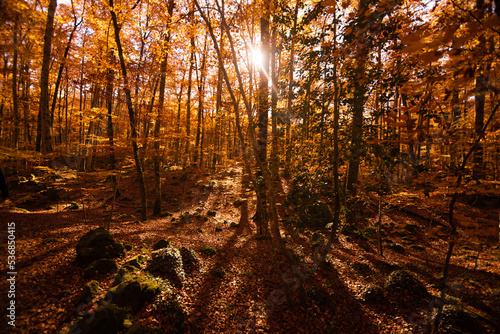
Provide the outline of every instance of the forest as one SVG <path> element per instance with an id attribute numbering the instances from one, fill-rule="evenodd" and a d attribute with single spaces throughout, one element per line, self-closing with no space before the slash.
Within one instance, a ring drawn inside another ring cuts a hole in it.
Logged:
<path id="1" fill-rule="evenodd" d="M 2 278 L 0 285 L 0 332 L 81 334 L 216 333 L 500 333 L 500 77 L 500 1 L 486 0 L 82 0 L 0 0 L 0 246 Z"/>

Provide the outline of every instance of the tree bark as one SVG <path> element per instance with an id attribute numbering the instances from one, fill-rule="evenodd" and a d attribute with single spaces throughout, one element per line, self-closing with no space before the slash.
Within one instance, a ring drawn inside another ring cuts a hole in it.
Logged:
<path id="1" fill-rule="evenodd" d="M 128 80 L 126 66 L 119 34 L 120 30 L 117 20 L 117 16 L 114 10 L 114 0 L 109 0 L 110 9 L 115 35 L 115 41 L 117 46 L 124 87 L 123 88 L 124 92 L 125 92 L 131 130 L 131 136 L 133 152 L 136 167 L 138 176 L 141 196 L 142 210 L 141 209 L 142 216 L 142 220 L 147 220 L 147 212 L 146 191 L 142 166 L 139 155 L 139 151 L 137 141 L 137 136 L 135 116 Z"/>
<path id="2" fill-rule="evenodd" d="M 44 155 L 53 151 L 52 142 L 52 129 L 49 105 L 50 96 L 49 87 L 50 66 L 52 41 L 54 29 L 54 18 L 57 5 L 57 0 L 50 0 L 48 8 L 47 19 L 44 40 L 44 46 L 40 84 L 41 90 L 38 121 L 39 123 L 37 136 L 36 149 Z"/>
<path id="3" fill-rule="evenodd" d="M 161 199 L 161 189 L 160 166 L 160 138 L 161 118 L 163 113 L 166 79 L 166 74 L 168 58 L 168 51 L 170 40 L 170 19 L 173 13 L 173 10 L 175 5 L 174 0 L 169 0 L 167 6 L 169 17 L 165 34 L 162 59 L 160 67 L 160 81 L 159 96 L 158 111 L 154 131 L 154 181 L 155 187 L 154 191 L 155 195 L 155 202 L 153 212 L 154 215 L 160 215 L 162 210 Z"/>

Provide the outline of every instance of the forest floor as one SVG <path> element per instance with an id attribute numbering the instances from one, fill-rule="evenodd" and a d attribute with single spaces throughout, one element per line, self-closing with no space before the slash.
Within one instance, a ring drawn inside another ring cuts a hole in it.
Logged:
<path id="1" fill-rule="evenodd" d="M 106 172 L 78 173 L 69 170 L 33 169 L 19 182 L 11 179 L 10 198 L 0 204 L 2 246 L 7 240 L 7 222 L 15 222 L 16 250 L 16 328 L 7 327 L 4 315 L 1 323 L 0 332 L 23 333 L 57 333 L 66 328 L 75 316 L 75 303 L 86 281 L 83 276 L 83 268 L 76 261 L 75 245 L 83 234 L 93 228 L 109 224 L 112 205 L 114 211 L 110 229 L 112 235 L 120 242 L 133 246 L 120 263 L 148 249 L 159 239 L 169 239 L 175 247 L 187 246 L 197 251 L 203 261 L 199 270 L 187 276 L 185 284 L 178 292 L 187 315 L 185 330 L 191 333 L 395 333 L 423 332 L 428 329 L 434 308 L 441 300 L 438 289 L 440 275 L 448 246 L 448 230 L 446 220 L 449 198 L 438 193 L 426 197 L 422 194 L 406 192 L 386 199 L 389 204 L 381 217 L 384 236 L 384 254 L 379 256 L 373 226 L 377 220 L 377 205 L 368 204 L 358 233 L 350 235 L 340 234 L 339 239 L 328 251 L 326 264 L 319 266 L 313 246 L 319 235 L 313 230 L 288 228 L 283 234 L 287 247 L 295 254 L 296 265 L 290 264 L 285 257 L 275 252 L 270 240 L 259 237 L 257 227 L 251 218 L 255 210 L 254 193 L 242 173 L 241 165 L 213 170 L 189 169 L 170 169 L 163 173 L 163 193 L 165 210 L 173 214 L 142 222 L 138 220 L 140 200 L 133 166 L 123 167 L 118 184 L 119 195 L 113 205 L 113 183 Z M 489 242 L 466 235 L 460 230 L 462 237 L 458 239 L 452 259 L 447 292 L 450 299 L 478 318 L 487 332 L 500 332 L 500 253 L 497 242 Z M 420 279 L 431 295 L 421 300 L 385 297 L 371 303 L 363 299 L 363 292 L 370 283 L 383 286 L 389 273 L 398 268 L 404 269 Z M 149 304 L 133 315 L 141 322 L 165 328 L 165 321 Z M 459 214 L 498 214 L 498 207 L 475 207 L 461 201 L 456 207 Z M 285 196 L 282 192 L 278 199 L 281 218 L 286 221 L 289 208 L 285 202 Z M 217 250 L 214 256 L 205 255 L 198 251 L 207 244 Z M 1 246 L 0 255 L 2 268 L 6 268 L 6 247 Z M 111 275 L 101 280 L 101 287 L 109 286 L 113 280 Z M 8 290 L 6 279 L 0 285 L 2 296 Z M 8 298 L 1 297 L 0 308 L 5 311 Z M 152 178 L 147 177 L 148 189 L 152 189 Z M 75 201 L 79 208 L 68 209 Z M 223 275 L 213 275 L 215 267 Z M 244 205 L 233 205 L 238 198 Z M 240 223 L 238 227 L 231 227 L 231 222 Z M 320 235 L 326 241 L 323 231 Z"/>

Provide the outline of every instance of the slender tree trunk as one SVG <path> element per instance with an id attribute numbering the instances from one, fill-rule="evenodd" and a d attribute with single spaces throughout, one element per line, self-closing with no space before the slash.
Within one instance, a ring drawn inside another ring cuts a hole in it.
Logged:
<path id="1" fill-rule="evenodd" d="M 271 74 L 272 86 L 271 95 L 272 135 L 271 160 L 271 173 L 274 180 L 279 180 L 279 166 L 278 147 L 278 143 L 277 116 L 278 93 L 277 88 L 277 78 L 276 71 L 277 73 L 276 54 L 276 30 L 274 25 L 272 31 L 271 44 Z"/>
<path id="2" fill-rule="evenodd" d="M 196 134 L 195 145 L 194 160 L 193 158 L 194 163 L 198 163 L 198 157 L 200 157 L 200 161 L 199 165 L 201 168 L 201 157 L 202 153 L 201 148 L 201 133 L 203 114 L 203 104 L 204 98 L 203 94 L 204 88 L 205 68 L 206 62 L 207 40 L 207 36 L 205 36 L 204 49 L 201 64 L 201 68 L 197 72 L 198 101 L 197 129 Z"/>
<path id="3" fill-rule="evenodd" d="M 111 169 L 114 170 L 116 169 L 116 161 L 114 147 L 114 134 L 112 114 L 113 101 L 114 81 L 114 75 L 115 77 L 114 71 L 111 67 L 107 69 L 106 86 L 106 104 L 108 113 L 107 122 L 107 132 L 110 149 L 110 161 Z M 109 61 L 115 60 L 110 51 Z"/>
<path id="4" fill-rule="evenodd" d="M 294 21 L 292 30 L 291 41 L 291 45 L 289 65 L 288 72 L 289 77 L 288 80 L 288 88 L 286 108 L 286 123 L 285 146 L 285 170 L 287 175 L 291 159 L 291 126 L 292 110 L 293 96 L 294 74 L 295 45 L 296 42 L 295 37 L 298 20 L 299 0 L 296 1 L 294 16 Z"/>
<path id="5" fill-rule="evenodd" d="M 54 115 L 54 112 L 59 88 L 62 77 L 63 71 L 66 65 L 66 60 L 70 50 L 73 37 L 76 30 L 82 21 L 78 22 L 76 18 L 74 20 L 74 24 L 67 42 L 61 63 L 59 68 L 54 91 L 51 108 L 51 115 Z"/>
<path id="6" fill-rule="evenodd" d="M 170 40 L 170 19 L 173 13 L 173 10 L 175 5 L 174 0 L 169 0 L 167 5 L 169 17 L 167 24 L 167 31 L 165 32 L 165 36 L 162 59 L 160 67 L 160 81 L 159 96 L 158 111 L 155 125 L 154 134 L 155 141 L 154 142 L 154 164 L 155 202 L 153 212 L 154 215 L 160 215 L 162 210 L 161 199 L 160 157 L 160 136 L 161 120 L 163 113 L 166 79 L 166 74 L 168 58 L 168 51 Z"/>
<path id="7" fill-rule="evenodd" d="M 258 100 L 257 117 L 258 135 L 257 139 L 258 149 L 258 158 L 263 169 L 267 167 L 267 150 L 268 128 L 269 96 L 269 47 L 270 43 L 269 24 L 269 19 L 270 15 L 268 2 L 264 1 L 262 9 L 263 13 L 260 20 L 261 40 L 261 45 L 262 63 L 259 72 L 259 85 Z M 259 169 L 256 178 L 262 180 L 258 182 L 258 190 L 260 193 L 260 200 L 257 204 L 257 212 L 255 218 L 259 223 L 259 233 L 268 232 L 267 202 L 266 185 L 264 184 L 263 171 Z"/>
<path id="8" fill-rule="evenodd" d="M 49 105 L 50 94 L 49 89 L 50 62 L 51 58 L 51 50 L 54 27 L 54 18 L 57 4 L 57 0 L 50 0 L 48 8 L 46 27 L 44 38 L 44 46 L 40 84 L 41 90 L 39 110 L 39 131 L 37 134 L 37 141 L 36 146 L 37 150 L 45 154 L 52 152 L 52 129 Z"/>
<path id="9" fill-rule="evenodd" d="M 114 10 L 114 0 L 109 0 L 110 9 L 115 35 L 115 41 L 117 46 L 124 87 L 123 88 L 126 96 L 126 100 L 128 111 L 131 130 L 131 136 L 134 158 L 138 175 L 141 196 L 142 208 L 142 220 L 147 220 L 147 212 L 146 191 L 142 166 L 139 155 L 139 151 L 137 141 L 137 137 L 135 115 L 128 80 L 126 66 L 119 34 L 120 30 L 117 20 L 117 16 Z"/>
<path id="10" fill-rule="evenodd" d="M 484 123 L 485 97 L 485 93 L 487 90 L 487 82 L 483 74 L 479 74 L 476 78 L 475 87 L 475 133 L 477 137 L 481 133 Z M 478 178 L 482 178 L 483 156 L 483 148 L 480 143 L 475 151 L 473 157 L 474 166 L 473 170 L 474 177 Z"/>
<path id="11" fill-rule="evenodd" d="M 187 140 L 186 138 L 185 154 L 183 158 L 183 165 L 185 166 L 190 160 L 189 156 L 190 154 L 191 128 L 190 130 L 191 124 L 191 102 L 192 80 L 192 75 L 195 62 L 195 44 L 194 37 L 191 37 L 190 42 L 191 48 L 190 63 L 188 75 L 187 99 L 186 106 L 186 134 Z"/>
<path id="12" fill-rule="evenodd" d="M 12 68 L 12 93 L 13 105 L 14 127 L 14 146 L 17 150 L 19 143 L 19 116 L 18 83 L 17 73 L 18 57 L 18 41 L 19 19 L 19 15 L 16 15 L 14 22 L 13 41 L 13 48 L 14 50 Z"/>

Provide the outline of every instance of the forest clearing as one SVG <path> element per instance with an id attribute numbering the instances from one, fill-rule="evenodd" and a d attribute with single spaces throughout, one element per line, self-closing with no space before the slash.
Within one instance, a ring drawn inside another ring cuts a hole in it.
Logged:
<path id="1" fill-rule="evenodd" d="M 500 333 L 500 107 L 498 69 L 500 33 L 499 1 L 339 0 L 255 0 L 4 0 L 0 2 L 0 212 L 0 263 L 3 271 L 0 286 L 1 332 L 74 334 L 207 333 Z"/>

